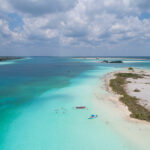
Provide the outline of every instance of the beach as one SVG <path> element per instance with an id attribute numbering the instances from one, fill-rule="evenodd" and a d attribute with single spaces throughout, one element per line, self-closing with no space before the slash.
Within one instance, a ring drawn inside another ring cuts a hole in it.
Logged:
<path id="1" fill-rule="evenodd" d="M 119 99 L 120 96 L 114 93 L 111 87 L 110 86 L 110 80 L 115 78 L 115 74 L 122 73 L 129 73 L 133 74 L 131 73 L 137 74 L 143 76 L 143 77 L 139 79 L 127 78 L 126 83 L 124 88 L 125 90 L 130 96 L 135 97 L 138 99 L 139 99 L 139 104 L 146 108 L 146 109 L 150 110 L 150 98 L 149 100 L 150 95 L 149 91 L 150 87 L 150 70 L 142 69 L 134 69 L 134 71 L 130 70 L 128 68 L 118 71 L 113 72 L 106 75 L 105 77 L 106 89 L 110 92 L 112 93 Z"/>
<path id="2" fill-rule="evenodd" d="M 142 149 L 144 150 L 148 150 L 149 149 L 150 135 L 150 123 L 142 120 L 135 119 L 130 117 L 131 112 L 129 111 L 127 106 L 121 102 L 119 100 L 120 95 L 118 95 L 112 91 L 111 87 L 109 85 L 110 80 L 113 79 L 115 74 L 117 73 L 121 73 L 132 72 L 127 69 L 122 69 L 124 70 L 121 70 L 109 73 L 104 77 L 104 82 L 105 88 L 108 92 L 106 95 L 108 101 L 103 101 L 103 104 L 100 104 L 104 106 L 104 102 L 106 106 L 104 109 L 103 108 L 99 108 L 104 110 L 105 110 L 105 114 L 108 114 L 106 118 L 110 116 L 109 121 L 107 120 L 115 129 L 128 138 L 132 141 Z M 132 87 L 137 87 L 138 82 L 135 83 L 135 79 L 133 83 L 127 83 L 130 84 L 125 87 L 128 93 L 129 88 Z M 145 70 L 137 69 L 133 71 L 136 73 L 149 74 L 150 72 L 149 70 Z M 133 95 L 139 97 L 142 95 L 144 100 L 146 97 L 147 90 L 143 91 L 141 91 L 141 94 L 135 94 Z M 142 88 L 143 88 L 148 85 L 147 84 L 143 84 Z M 144 81 L 145 79 L 146 78 L 142 79 L 139 79 Z M 131 95 L 133 94 L 131 93 L 130 93 Z M 115 113 L 115 118 L 114 116 Z"/>

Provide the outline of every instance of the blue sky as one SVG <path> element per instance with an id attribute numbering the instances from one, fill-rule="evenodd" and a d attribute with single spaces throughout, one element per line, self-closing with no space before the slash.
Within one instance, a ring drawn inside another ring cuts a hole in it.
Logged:
<path id="1" fill-rule="evenodd" d="M 109 56 L 150 56 L 150 0 L 0 0 L 0 55 L 35 55 L 39 56 L 43 55 L 58 56 Z"/>
<path id="2" fill-rule="evenodd" d="M 8 26 L 11 31 L 15 31 L 15 29 L 18 29 L 23 30 L 23 26 L 24 24 L 21 17 L 16 13 L 12 13 L 8 14 L 9 21 L 8 22 Z"/>

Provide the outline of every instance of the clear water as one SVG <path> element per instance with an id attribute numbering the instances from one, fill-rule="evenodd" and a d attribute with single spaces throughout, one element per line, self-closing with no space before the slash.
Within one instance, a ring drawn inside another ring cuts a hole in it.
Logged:
<path id="1" fill-rule="evenodd" d="M 111 127 L 101 120 L 101 117 L 91 120 L 87 119 L 92 113 L 101 115 L 95 108 L 95 97 L 93 89 L 102 84 L 102 80 L 98 79 L 107 73 L 123 67 L 129 67 L 150 68 L 150 61 L 142 60 L 135 61 L 134 59 L 125 59 L 126 63 L 120 64 L 104 64 L 98 63 L 92 60 L 50 57 L 33 57 L 30 59 L 25 59 L 21 61 L 13 61 L 0 65 L 0 134 L 0 150 L 92 150 L 110 150 L 132 150 L 139 149 L 133 143 L 118 133 Z M 75 106 L 79 106 L 84 105 L 88 107 L 88 110 L 78 110 L 74 109 Z M 98 93 L 102 94 L 106 91 L 100 88 Z"/>

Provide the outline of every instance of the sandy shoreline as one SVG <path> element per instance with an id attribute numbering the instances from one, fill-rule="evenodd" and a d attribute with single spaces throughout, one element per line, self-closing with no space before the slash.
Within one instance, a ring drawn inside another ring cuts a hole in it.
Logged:
<path id="1" fill-rule="evenodd" d="M 139 150 L 149 150 L 150 148 L 150 123 L 148 122 L 136 119 L 130 117 L 130 113 L 127 107 L 123 103 L 119 101 L 119 95 L 117 95 L 113 92 L 109 86 L 109 80 L 113 78 L 116 72 L 111 72 L 104 76 L 103 80 L 103 84 L 104 84 L 102 88 L 104 91 L 103 97 L 102 95 L 97 93 L 97 104 L 96 109 L 100 111 L 102 117 L 101 119 L 105 122 L 117 132 L 126 138 L 137 146 Z M 121 70 L 121 72 L 123 71 L 127 71 L 127 69 L 123 69 L 125 70 Z"/>
<path id="2" fill-rule="evenodd" d="M 127 106 L 121 102 L 119 101 L 120 95 L 114 93 L 109 85 L 110 80 L 115 78 L 115 74 L 118 73 L 135 73 L 140 75 L 144 75 L 144 78 L 140 79 L 134 79 L 128 78 L 127 81 L 128 82 L 125 87 L 124 87 L 127 93 L 131 96 L 135 97 L 139 99 L 139 104 L 146 108 L 146 109 L 150 110 L 150 91 L 149 93 L 150 85 L 150 70 L 134 69 L 134 72 L 131 71 L 126 68 L 126 69 L 121 70 L 113 72 L 112 72 L 108 74 L 104 77 L 106 90 L 112 94 L 113 98 L 117 99 L 118 103 L 119 103 L 121 104 L 119 105 L 124 107 L 124 112 L 129 116 L 127 117 L 131 120 L 135 120 L 139 122 L 148 122 L 136 119 L 130 117 L 131 112 L 129 111 Z M 140 90 L 137 92 L 135 92 L 135 90 Z"/>
<path id="3" fill-rule="evenodd" d="M 118 106 L 122 107 L 122 111 L 126 114 L 126 118 L 130 121 L 133 121 L 137 123 L 137 122 L 141 123 L 145 123 L 150 125 L 150 123 L 146 121 L 142 120 L 135 119 L 130 117 L 131 112 L 129 111 L 127 106 L 121 102 L 120 103 L 119 99 L 121 95 L 114 93 L 109 85 L 110 80 L 115 78 L 115 74 L 118 73 L 130 73 L 143 74 L 148 75 L 143 77 L 145 78 L 141 79 L 128 79 L 126 80 L 130 82 L 126 84 L 125 88 L 127 93 L 131 96 L 135 97 L 139 99 L 139 104 L 140 104 L 146 108 L 146 109 L 150 110 L 150 100 L 148 96 L 150 96 L 150 92 L 147 89 L 147 87 L 148 85 L 150 90 L 150 70 L 134 69 L 134 72 L 130 71 L 127 67 L 126 69 L 121 70 L 109 73 L 108 74 L 104 76 L 105 87 L 107 91 L 111 94 L 112 98 L 111 96 L 112 101 L 118 104 Z M 139 89 L 141 91 L 137 92 L 134 92 L 135 89 Z M 140 88 L 139 86 L 139 82 L 142 82 L 142 84 Z M 144 84 L 142 81 L 146 82 Z M 146 79 L 147 81 L 147 82 L 145 81 Z"/>

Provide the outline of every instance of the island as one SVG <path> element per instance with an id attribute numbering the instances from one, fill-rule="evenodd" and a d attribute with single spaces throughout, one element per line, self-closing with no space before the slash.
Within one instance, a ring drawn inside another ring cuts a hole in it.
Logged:
<path id="1" fill-rule="evenodd" d="M 8 56 L 0 56 L 0 63 L 2 61 L 13 60 L 18 59 L 22 59 L 24 57 L 20 57 Z"/>
<path id="2" fill-rule="evenodd" d="M 149 91 L 150 87 L 150 71 L 148 70 L 135 69 L 130 67 L 126 70 L 119 71 L 108 74 L 106 80 L 109 91 L 109 92 L 113 92 L 113 93 L 118 95 L 121 102 L 122 103 L 127 106 L 130 113 L 130 117 L 135 118 L 140 120 L 144 120 L 150 122 L 150 99 L 149 101 L 150 93 Z"/>
<path id="3" fill-rule="evenodd" d="M 109 60 L 104 60 L 100 63 L 123 63 L 123 61 L 119 60 L 107 61 Z"/>

